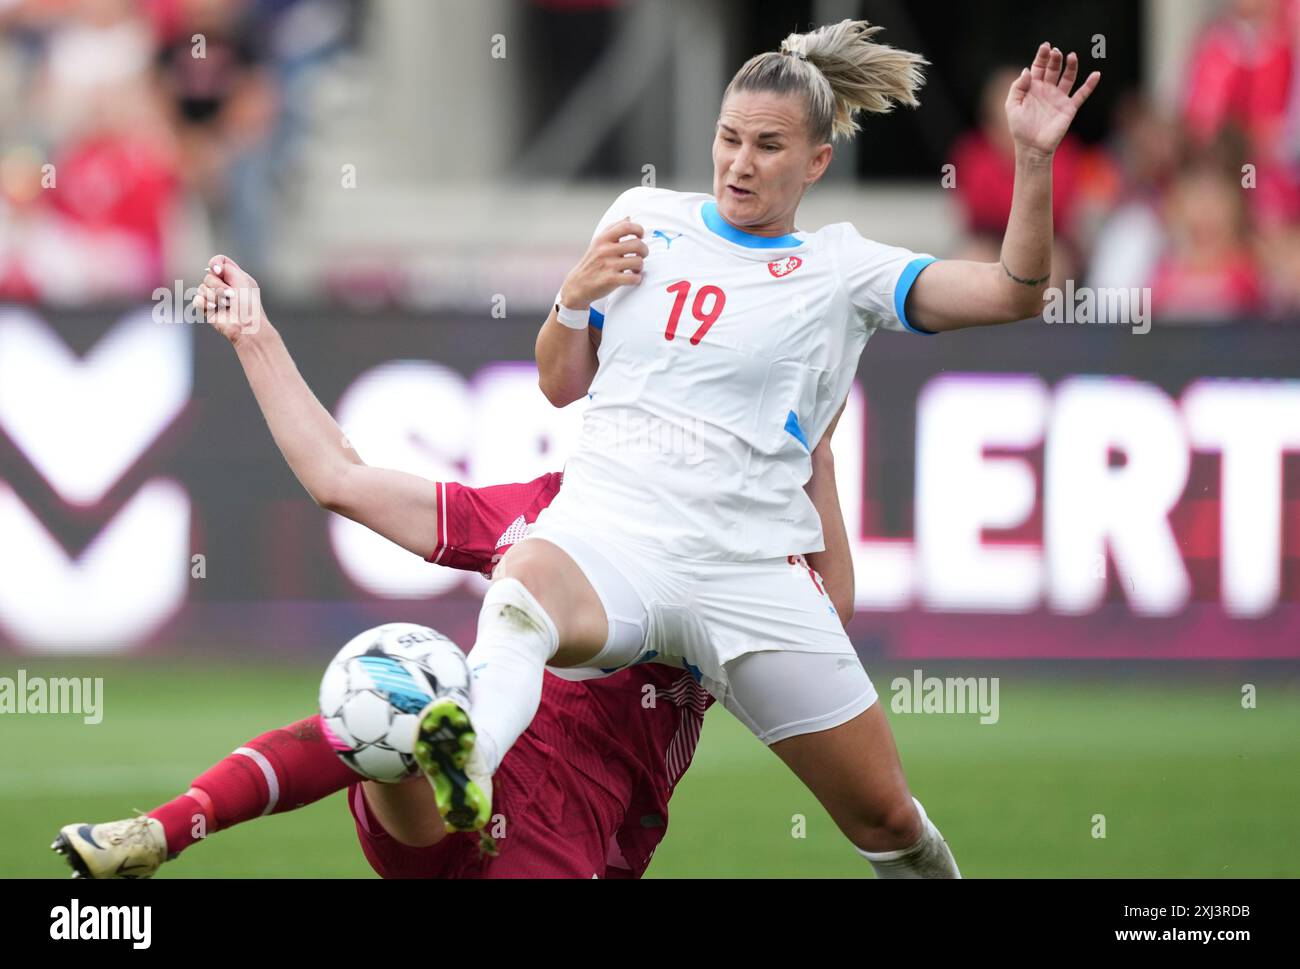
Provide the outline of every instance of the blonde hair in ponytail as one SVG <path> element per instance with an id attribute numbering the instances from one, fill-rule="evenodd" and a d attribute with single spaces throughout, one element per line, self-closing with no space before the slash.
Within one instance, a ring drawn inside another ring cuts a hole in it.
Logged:
<path id="1" fill-rule="evenodd" d="M 802 96 L 806 101 L 810 134 L 815 144 L 851 137 L 860 129 L 854 115 L 861 111 L 873 114 L 889 113 L 899 103 L 915 108 L 919 103 L 916 93 L 924 83 L 923 67 L 930 63 L 920 55 L 875 42 L 871 38 L 883 29 L 864 20 L 846 20 L 802 34 L 792 33 L 782 42 L 780 52 L 770 51 L 751 58 L 738 70 L 724 93 L 723 102 L 733 93 L 744 91 L 765 91 Z"/>

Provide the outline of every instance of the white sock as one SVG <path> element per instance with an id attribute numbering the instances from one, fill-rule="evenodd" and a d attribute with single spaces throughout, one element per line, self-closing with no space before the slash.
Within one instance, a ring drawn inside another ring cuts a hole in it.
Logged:
<path id="1" fill-rule="evenodd" d="M 480 613 L 476 641 L 467 658 L 473 674 L 470 693 L 472 721 L 477 738 L 476 747 L 482 754 L 488 773 L 495 773 L 504 755 L 528 727 L 540 704 L 545 664 L 559 650 L 558 632 L 552 619 L 521 582 L 511 577 L 494 581 L 485 596 Z"/>
<path id="2" fill-rule="evenodd" d="M 952 854 L 938 829 L 929 819 L 919 800 L 912 798 L 922 820 L 923 832 L 921 838 L 912 846 L 899 850 L 880 852 L 869 852 L 859 848 L 859 853 L 870 862 L 878 878 L 885 879 L 914 879 L 918 878 L 957 879 L 961 877 Z"/>

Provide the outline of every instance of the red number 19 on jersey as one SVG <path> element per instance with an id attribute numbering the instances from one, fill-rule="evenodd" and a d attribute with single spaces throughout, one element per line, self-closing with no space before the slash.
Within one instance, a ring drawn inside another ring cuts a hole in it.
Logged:
<path id="1" fill-rule="evenodd" d="M 706 285 L 697 290 L 691 309 L 692 315 L 701 325 L 690 338 L 690 344 L 696 347 L 722 312 L 726 301 L 725 293 L 718 286 Z M 677 294 L 665 331 L 665 340 L 672 341 L 675 337 L 680 318 L 687 301 L 691 286 L 691 282 L 683 280 L 668 286 L 666 291 Z M 706 313 L 704 306 L 708 300 L 712 300 L 712 304 Z"/>

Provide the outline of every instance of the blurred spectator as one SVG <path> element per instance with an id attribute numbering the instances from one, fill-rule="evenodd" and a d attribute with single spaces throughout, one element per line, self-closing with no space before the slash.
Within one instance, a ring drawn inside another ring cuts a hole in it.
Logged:
<path id="1" fill-rule="evenodd" d="M 88 245 L 101 247 L 99 258 L 111 263 L 116 282 L 103 282 L 101 290 L 114 294 L 138 293 L 152 289 L 164 279 L 166 233 L 176 199 L 179 180 L 174 155 L 165 142 L 133 132 L 103 128 L 90 130 L 58 156 L 56 167 L 58 183 L 48 196 L 54 211 L 63 216 L 66 223 L 84 236 Z M 109 251 L 116 253 L 116 259 L 109 259 Z"/>
<path id="2" fill-rule="evenodd" d="M 38 299 L 42 293 L 27 260 L 19 257 L 24 253 L 32 254 L 35 242 L 33 226 L 39 223 L 34 213 L 41 198 L 41 159 L 33 149 L 17 149 L 7 152 L 0 160 L 0 299 L 25 301 Z"/>
<path id="3" fill-rule="evenodd" d="M 1088 281 L 1090 286 L 1100 289 L 1143 287 L 1151 279 L 1165 246 L 1163 199 L 1180 161 L 1182 138 L 1177 121 L 1144 97 L 1132 93 L 1121 99 L 1116 109 L 1110 152 L 1118 182 L 1110 203 L 1110 210 L 1094 239 Z"/>
<path id="4" fill-rule="evenodd" d="M 275 82 L 281 93 L 279 100 L 280 111 L 272 144 L 272 168 L 282 193 L 295 183 L 287 174 L 296 157 L 298 147 L 308 132 L 313 88 L 322 72 L 342 53 L 359 41 L 365 9 L 365 0 L 256 0 L 256 8 L 266 36 L 266 46 L 274 72 Z"/>
<path id="5" fill-rule="evenodd" d="M 1228 129 L 1239 129 L 1248 146 L 1242 163 L 1249 164 L 1255 185 L 1250 199 L 1256 221 L 1267 231 L 1300 218 L 1300 172 L 1296 167 L 1296 145 L 1288 140 L 1293 112 L 1300 109 L 1297 88 L 1297 46 L 1300 41 L 1300 3 L 1295 0 L 1226 0 L 1222 14 L 1206 26 L 1191 56 L 1182 108 L 1189 135 L 1196 148 L 1210 145 Z"/>
<path id="6" fill-rule="evenodd" d="M 1229 122 L 1241 126 L 1256 148 L 1272 157 L 1286 115 L 1295 67 L 1292 40 L 1288 27 L 1288 14 L 1292 5 L 1281 0 L 1227 0 L 1223 14 L 1206 27 L 1192 54 L 1184 101 L 1184 116 L 1193 141 L 1205 145 Z"/>
<path id="7" fill-rule="evenodd" d="M 248 1 L 242 0 L 181 0 L 173 33 L 164 40 L 158 56 L 160 87 L 171 109 L 187 186 L 203 200 L 219 235 L 228 235 L 233 250 L 254 270 L 262 265 L 271 199 L 270 142 L 277 114 L 277 95 Z"/>
<path id="8" fill-rule="evenodd" d="M 957 257 L 997 262 L 1011 209 L 1015 169 L 1014 143 L 1006 120 L 1005 103 L 1011 85 L 1020 74 L 1019 69 L 1004 67 L 994 73 L 984 88 L 980 104 L 980 127 L 959 137 L 951 152 L 956 171 L 956 191 L 968 237 Z M 1053 172 L 1054 223 L 1057 241 L 1057 252 L 1054 258 L 1054 283 L 1072 275 L 1076 260 L 1074 253 L 1074 221 L 1079 200 L 1084 152 L 1074 135 L 1068 135 L 1057 151 Z"/>
<path id="9" fill-rule="evenodd" d="M 1161 321 L 1223 323 L 1236 317 L 1257 313 L 1262 307 L 1261 278 L 1254 261 L 1248 227 L 1248 212 L 1238 180 L 1216 168 L 1202 163 L 1182 173 L 1172 187 L 1165 208 L 1169 245 L 1151 280 L 1153 314 Z"/>
<path id="10" fill-rule="evenodd" d="M 63 4 L 32 4 L 26 41 L 36 52 L 31 97 L 40 124 L 32 129 L 37 145 L 14 147 L 5 153 L 4 181 L 5 232 L 0 237 L 0 296 L 62 302 L 137 295 L 162 282 L 167 228 L 176 194 L 177 164 L 170 136 L 151 85 L 152 42 L 148 25 L 139 15 L 134 0 L 70 0 Z"/>
<path id="11" fill-rule="evenodd" d="M 1300 323 L 1300 226 L 1291 225 L 1275 234 L 1264 249 L 1263 256 L 1264 269 L 1267 275 L 1265 297 L 1267 314 L 1270 318 L 1291 323 Z"/>
<path id="12" fill-rule="evenodd" d="M 69 0 L 66 17 L 47 36 L 37 96 L 42 128 L 49 143 L 57 145 L 80 134 L 89 126 L 101 124 L 102 113 L 110 111 L 119 120 L 123 112 L 138 114 L 138 103 L 145 97 L 153 53 L 153 43 L 148 23 L 139 15 L 135 0 Z"/>
<path id="13" fill-rule="evenodd" d="M 183 255 L 197 260 L 217 246 L 236 253 L 249 267 L 261 267 L 274 203 L 276 167 L 286 168 L 306 127 L 313 81 L 333 56 L 357 39 L 363 0 L 0 0 L 0 298 L 79 303 L 104 298 L 136 298 L 163 284 Z"/>

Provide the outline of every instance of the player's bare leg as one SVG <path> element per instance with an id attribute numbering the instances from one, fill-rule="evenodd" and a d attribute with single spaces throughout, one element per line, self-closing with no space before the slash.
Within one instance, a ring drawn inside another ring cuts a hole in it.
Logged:
<path id="1" fill-rule="evenodd" d="M 596 656 L 605 645 L 608 635 L 608 621 L 601 601 L 588 579 L 570 556 L 557 546 L 543 539 L 536 538 L 519 542 L 504 556 L 494 576 L 494 584 L 510 578 L 519 581 L 553 619 L 558 637 L 558 645 L 550 660 L 553 665 L 561 667 L 579 665 Z"/>
<path id="2" fill-rule="evenodd" d="M 502 758 L 530 723 L 540 704 L 544 668 L 548 661 L 560 666 L 581 664 L 599 655 L 609 637 L 609 626 L 602 603 L 586 577 L 570 557 L 553 543 L 530 538 L 513 546 L 499 564 L 480 613 L 476 643 L 467 657 L 474 676 L 470 696 L 472 711 L 451 697 L 437 700 L 423 711 L 415 748 L 416 760 L 434 788 L 439 810 L 450 830 L 481 830 L 491 815 L 491 778 Z"/>
<path id="3" fill-rule="evenodd" d="M 878 701 L 854 719 L 832 729 L 794 736 L 771 745 L 771 749 L 791 768 L 817 798 L 847 838 L 871 862 L 879 877 L 961 877 L 941 834 L 910 793 L 883 707 Z"/>
<path id="4" fill-rule="evenodd" d="M 363 782 L 362 787 L 369 812 L 388 834 L 397 841 L 407 846 L 421 848 L 437 844 L 448 832 L 438 811 L 431 787 L 418 775 L 401 782 L 386 784 L 370 781 Z"/>

